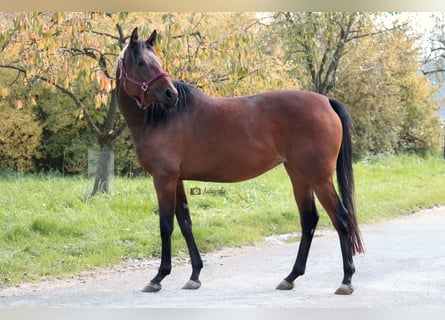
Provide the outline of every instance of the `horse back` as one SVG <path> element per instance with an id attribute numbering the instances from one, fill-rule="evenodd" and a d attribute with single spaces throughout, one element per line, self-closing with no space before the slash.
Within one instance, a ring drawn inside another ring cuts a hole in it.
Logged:
<path id="1" fill-rule="evenodd" d="M 216 98 L 204 97 L 200 100 L 196 99 L 193 108 L 157 134 L 159 143 L 155 149 L 160 151 L 156 158 L 162 157 L 164 162 L 176 162 L 182 179 L 228 182 L 245 180 L 256 176 L 291 158 L 293 159 L 336 158 L 341 141 L 341 125 L 327 98 L 321 95 L 309 92 L 282 90 L 244 97 L 230 98 Z"/>

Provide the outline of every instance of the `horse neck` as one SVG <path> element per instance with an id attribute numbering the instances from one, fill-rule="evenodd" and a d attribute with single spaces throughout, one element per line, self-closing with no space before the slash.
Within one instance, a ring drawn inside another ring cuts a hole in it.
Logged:
<path id="1" fill-rule="evenodd" d="M 139 108 L 135 102 L 127 96 L 123 96 L 118 93 L 118 102 L 120 111 L 122 114 L 133 137 L 137 136 L 137 133 L 144 129 L 145 125 L 145 111 Z"/>

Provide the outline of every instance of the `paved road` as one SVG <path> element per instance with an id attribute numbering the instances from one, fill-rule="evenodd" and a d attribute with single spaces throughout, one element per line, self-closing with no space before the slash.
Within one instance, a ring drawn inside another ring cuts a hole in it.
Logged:
<path id="1" fill-rule="evenodd" d="M 295 258 L 298 243 L 269 242 L 252 247 L 223 250 L 204 256 L 205 265 L 201 277 L 203 285 L 199 290 L 189 291 L 179 289 L 187 280 L 191 270 L 188 264 L 178 263 L 174 266 L 172 274 L 163 281 L 163 289 L 157 293 L 143 293 L 139 291 L 155 273 L 158 261 L 147 261 L 100 272 L 87 273 L 72 279 L 51 280 L 39 285 L 26 285 L 0 291 L 0 307 L 207 307 L 294 307 L 301 308 L 346 307 L 350 308 L 423 307 L 445 307 L 445 206 L 389 221 L 361 227 L 368 253 L 355 257 L 357 271 L 353 279 L 355 293 L 350 296 L 339 296 L 332 294 L 340 283 L 342 276 L 340 251 L 336 233 L 328 232 L 315 238 L 309 257 L 306 275 L 298 279 L 294 290 L 285 292 L 274 290 L 275 286 L 287 275 Z"/>

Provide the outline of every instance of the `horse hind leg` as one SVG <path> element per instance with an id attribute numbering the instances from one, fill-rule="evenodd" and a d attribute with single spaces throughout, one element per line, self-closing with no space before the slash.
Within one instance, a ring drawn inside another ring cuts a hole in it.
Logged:
<path id="1" fill-rule="evenodd" d="M 297 257 L 291 272 L 277 287 L 278 290 L 288 290 L 294 288 L 294 280 L 298 277 L 304 275 L 306 267 L 307 260 L 315 229 L 318 222 L 319 217 L 314 202 L 312 202 L 312 209 L 308 210 L 300 210 L 300 220 L 302 231 Z"/>
<path id="2" fill-rule="evenodd" d="M 335 294 L 347 295 L 352 294 L 354 290 L 352 284 L 352 277 L 355 272 L 355 268 L 353 260 L 353 248 L 350 239 L 351 231 L 348 221 L 348 212 L 339 198 L 332 182 L 326 182 L 314 188 L 316 194 L 320 202 L 327 212 L 339 236 L 343 265 L 344 276 L 340 287 L 336 290 Z"/>
<path id="3" fill-rule="evenodd" d="M 296 260 L 290 274 L 275 288 L 279 290 L 291 290 L 294 286 L 294 280 L 305 273 L 307 259 L 315 230 L 319 217 L 315 204 L 313 192 L 306 183 L 303 182 L 293 170 L 286 166 L 286 168 L 291 178 L 295 199 L 296 200 L 300 215 L 301 233 L 301 238 Z"/>

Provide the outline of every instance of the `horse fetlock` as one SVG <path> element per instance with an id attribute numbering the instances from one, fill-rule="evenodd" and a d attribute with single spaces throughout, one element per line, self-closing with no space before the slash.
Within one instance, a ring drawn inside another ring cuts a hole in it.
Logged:
<path id="1" fill-rule="evenodd" d="M 165 259 L 167 261 L 161 261 L 160 267 L 159 267 L 158 271 L 158 275 L 165 277 L 166 276 L 170 274 L 172 269 L 171 258 L 172 257 L 169 257 Z"/>

